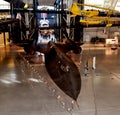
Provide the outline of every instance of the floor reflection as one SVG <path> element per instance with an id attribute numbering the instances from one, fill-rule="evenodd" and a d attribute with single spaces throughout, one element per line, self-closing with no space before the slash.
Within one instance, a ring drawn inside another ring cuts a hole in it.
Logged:
<path id="1" fill-rule="evenodd" d="M 7 84 L 20 83 L 22 82 L 18 80 L 17 81 L 18 77 L 17 68 L 15 62 L 16 64 L 15 60 L 16 61 L 15 59 L 17 54 L 17 52 L 15 52 L 15 48 L 13 51 L 13 48 L 8 46 L 6 47 L 0 48 L 0 82 Z"/>
<path id="2" fill-rule="evenodd" d="M 118 49 L 113 50 L 110 48 L 106 48 L 105 52 L 106 56 L 109 55 L 117 55 L 118 53 Z"/>

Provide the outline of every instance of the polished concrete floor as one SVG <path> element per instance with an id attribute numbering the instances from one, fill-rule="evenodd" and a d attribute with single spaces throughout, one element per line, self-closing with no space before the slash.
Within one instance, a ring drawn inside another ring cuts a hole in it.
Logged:
<path id="1" fill-rule="evenodd" d="M 83 50 L 82 54 L 75 55 L 71 53 L 69 54 L 77 66 L 80 71 L 82 80 L 82 86 L 81 91 L 77 100 L 77 103 L 75 103 L 68 97 L 64 94 L 59 89 L 55 87 L 54 83 L 50 80 L 43 63 L 35 64 L 29 64 L 29 62 L 22 58 L 21 53 L 19 53 L 24 51 L 15 46 L 10 47 L 8 46 L 0 48 L 0 115 L 120 115 L 120 58 L 120 48 L 112 51 L 110 47 L 106 47 L 97 44 L 93 45 L 89 44 L 87 45 L 83 45 Z M 36 60 L 39 61 L 37 57 Z M 85 68 L 87 64 L 87 69 Z"/>

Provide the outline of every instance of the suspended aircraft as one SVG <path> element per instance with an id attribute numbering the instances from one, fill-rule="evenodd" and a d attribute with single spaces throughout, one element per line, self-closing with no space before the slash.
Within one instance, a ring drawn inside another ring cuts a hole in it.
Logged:
<path id="1" fill-rule="evenodd" d="M 117 17 L 115 21 L 115 18 L 106 17 L 100 17 L 96 16 L 98 17 L 91 17 L 93 18 L 89 17 L 85 17 L 85 18 L 80 20 L 80 23 L 87 25 L 93 25 L 106 24 L 106 27 L 111 27 L 114 22 L 116 21 L 120 21 L 120 19 L 117 19 Z"/>
<path id="2" fill-rule="evenodd" d="M 101 24 L 106 23 L 106 27 L 108 27 L 112 26 L 112 25 L 116 20 L 110 17 L 112 13 L 118 13 L 119 11 L 113 9 L 101 7 L 93 5 L 85 4 L 73 3 L 72 7 L 69 9 L 72 14 L 71 17 L 74 17 L 78 15 L 79 16 L 83 17 L 85 19 L 80 19 L 80 23 L 86 24 L 88 25 Z M 100 9 L 98 10 L 93 9 L 91 10 L 81 10 L 80 7 L 83 6 L 88 6 L 90 7 Z M 105 14 L 104 16 L 100 16 L 101 9 L 102 10 L 103 10 Z"/>
<path id="3" fill-rule="evenodd" d="M 98 16 L 99 15 L 99 11 L 97 10 L 80 10 L 79 5 L 81 6 L 83 4 L 73 3 L 71 8 L 69 8 L 70 12 L 72 13 L 71 17 L 74 17 L 78 15 L 78 16 L 89 17 Z M 85 5 L 85 4 L 84 3 L 84 5 Z"/>
<path id="4" fill-rule="evenodd" d="M 95 24 L 99 24 L 103 22 L 99 20 L 93 20 L 81 19 L 80 22 L 84 24 L 92 25 Z"/>

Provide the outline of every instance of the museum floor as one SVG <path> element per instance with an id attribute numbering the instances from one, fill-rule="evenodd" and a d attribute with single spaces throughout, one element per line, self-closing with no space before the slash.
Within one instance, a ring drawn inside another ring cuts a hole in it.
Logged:
<path id="1" fill-rule="evenodd" d="M 46 77 L 46 72 L 44 64 L 39 65 L 36 64 L 32 66 L 27 63 L 27 60 L 24 64 L 24 61 L 20 61 L 19 56 L 19 52 L 22 52 L 22 50 L 15 46 L 10 47 L 9 45 L 5 47 L 0 47 L 0 115 L 120 115 L 120 58 L 120 48 L 113 50 L 109 47 L 105 47 L 102 45 L 96 44 L 94 45 L 88 44 L 82 46 L 83 50 L 82 54 L 77 54 L 77 55 L 70 53 L 70 55 L 80 71 L 82 80 L 82 84 L 81 91 L 77 100 L 77 103 L 72 103 L 70 98 L 62 93 L 51 84 L 48 85 L 44 78 Z M 37 73 L 34 69 L 35 68 L 27 69 L 34 66 L 36 69 L 38 66 L 41 72 Z M 95 69 L 92 69 L 93 65 L 93 57 L 95 60 Z M 88 66 L 88 71 L 85 70 L 86 63 Z"/>

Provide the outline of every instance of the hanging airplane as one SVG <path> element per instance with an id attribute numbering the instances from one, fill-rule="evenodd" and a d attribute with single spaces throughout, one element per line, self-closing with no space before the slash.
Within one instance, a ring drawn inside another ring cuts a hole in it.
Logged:
<path id="1" fill-rule="evenodd" d="M 93 25 L 106 24 L 106 27 L 111 27 L 117 20 L 117 22 L 120 21 L 120 19 L 118 18 L 104 17 L 100 17 L 96 16 L 98 17 L 85 17 L 85 18 L 80 20 L 80 23 L 87 25 Z"/>
<path id="2" fill-rule="evenodd" d="M 73 17 L 79 15 L 77 16 L 90 17 L 99 16 L 100 9 L 101 10 L 102 10 L 107 13 L 107 12 L 110 13 L 111 11 L 111 13 L 115 12 L 113 13 L 117 12 L 118 14 L 119 11 L 113 9 L 101 7 L 93 5 L 87 4 L 81 4 L 74 2 L 76 3 L 73 3 L 71 8 L 67 9 L 73 14 L 71 16 Z M 83 6 L 87 6 L 92 7 L 97 9 L 96 11 L 95 9 L 89 10 L 84 10 L 82 9 L 81 11 L 80 7 Z"/>
<path id="3" fill-rule="evenodd" d="M 67 9 L 72 13 L 71 17 L 74 17 L 78 15 L 78 16 L 89 17 L 98 16 L 99 15 L 99 11 L 97 10 L 80 10 L 80 7 L 78 5 L 80 4 L 76 3 L 73 3 L 71 8 Z M 84 3 L 84 5 L 85 5 L 85 4 Z"/>
<path id="4" fill-rule="evenodd" d="M 113 26 L 111 25 L 116 21 L 119 21 L 114 19 L 114 18 L 111 19 L 110 15 L 113 13 L 118 13 L 119 11 L 113 9 L 101 7 L 98 6 L 85 4 L 73 3 L 72 7 L 69 9 L 72 14 L 71 17 L 74 17 L 78 15 L 79 16 L 83 17 L 85 19 L 80 19 L 80 23 L 82 23 L 88 25 L 94 25 L 101 24 L 105 23 L 106 24 L 106 28 L 107 27 Z M 82 6 L 87 6 L 99 9 L 99 10 L 81 10 L 80 7 Z M 101 12 L 100 10 L 103 10 L 105 12 L 106 16 L 100 16 L 100 12 Z"/>
<path id="5" fill-rule="evenodd" d="M 89 25 L 98 24 L 102 23 L 102 21 L 98 20 L 93 20 L 81 19 L 80 22 L 81 23 Z"/>

